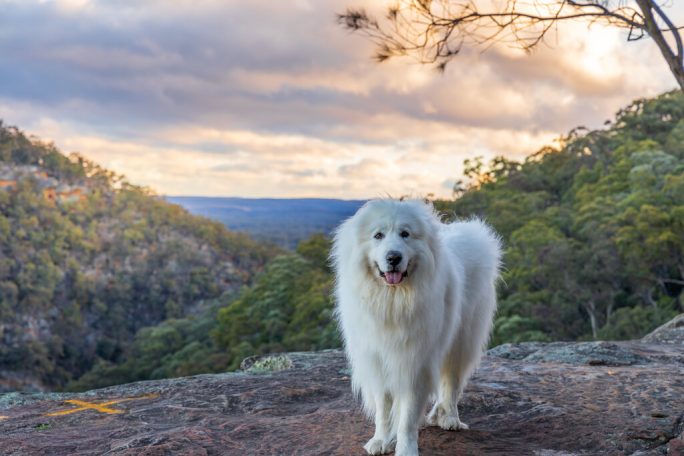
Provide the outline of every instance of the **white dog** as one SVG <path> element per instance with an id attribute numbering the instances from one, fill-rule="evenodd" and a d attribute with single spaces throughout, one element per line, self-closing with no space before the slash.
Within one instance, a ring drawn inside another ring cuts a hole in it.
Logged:
<path id="1" fill-rule="evenodd" d="M 336 274 L 336 310 L 352 372 L 352 385 L 355 392 L 361 395 L 366 413 L 375 419 L 375 434 L 364 447 L 369 454 L 384 454 L 396 449 L 397 456 L 418 455 L 418 432 L 428 400 L 435 396 L 436 401 L 427 418 L 429 424 L 450 430 L 467 429 L 467 425 L 460 421 L 457 404 L 467 380 L 477 366 L 488 340 L 496 305 L 495 283 L 499 272 L 501 248 L 498 236 L 481 220 L 443 224 L 430 203 L 415 200 L 403 201 L 381 199 L 370 201 L 339 227 L 336 233 L 331 258 Z"/>

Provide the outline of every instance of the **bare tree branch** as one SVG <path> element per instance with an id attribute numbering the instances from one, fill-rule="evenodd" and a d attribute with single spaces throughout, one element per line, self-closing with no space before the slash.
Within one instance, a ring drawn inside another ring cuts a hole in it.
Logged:
<path id="1" fill-rule="evenodd" d="M 402 0 L 397 4 L 390 7 L 383 21 L 368 15 L 365 10 L 351 8 L 338 16 L 338 22 L 350 30 L 362 33 L 377 44 L 378 48 L 375 58 L 381 62 L 396 56 L 414 56 L 422 63 L 435 64 L 438 69 L 443 70 L 448 62 L 467 44 L 488 47 L 497 42 L 510 42 L 529 52 L 542 43 L 548 34 L 561 22 L 584 20 L 590 24 L 599 23 L 628 30 L 627 41 L 635 41 L 650 35 L 659 47 L 679 85 L 684 91 L 683 46 L 680 28 L 674 24 L 655 0 L 620 0 L 616 2 L 608 0 L 505 0 L 491 3 L 498 7 L 491 10 L 480 8 L 476 0 Z M 673 48 L 663 34 L 672 34 Z"/>
<path id="2" fill-rule="evenodd" d="M 635 0 L 643 15 L 644 19 L 644 27 L 646 31 L 652 38 L 658 47 L 666 61 L 671 71 L 683 91 L 684 89 L 684 68 L 682 65 L 682 41 L 680 33 L 676 27 L 664 13 L 659 5 L 654 0 Z M 664 31 L 669 32 L 673 35 L 676 47 L 676 51 L 671 47 L 663 34 Z M 654 12 L 660 19 L 664 21 L 667 27 L 666 29 L 661 29 L 658 24 L 657 18 L 654 16 Z"/>

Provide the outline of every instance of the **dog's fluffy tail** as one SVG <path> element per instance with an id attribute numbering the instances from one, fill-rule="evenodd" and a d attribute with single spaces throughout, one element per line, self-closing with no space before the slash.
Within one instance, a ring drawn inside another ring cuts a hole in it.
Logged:
<path id="1" fill-rule="evenodd" d="M 486 223 L 480 219 L 474 218 L 469 220 L 456 222 L 443 227 L 443 234 L 450 251 L 462 259 L 463 263 L 466 267 L 466 273 L 470 274 L 476 271 L 480 278 L 485 278 L 492 282 L 497 280 L 501 268 L 502 254 L 502 242 L 500 236 Z"/>

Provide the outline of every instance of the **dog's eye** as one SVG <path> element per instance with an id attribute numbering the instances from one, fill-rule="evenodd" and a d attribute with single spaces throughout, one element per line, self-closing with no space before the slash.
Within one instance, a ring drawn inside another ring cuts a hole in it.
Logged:
<path id="1" fill-rule="evenodd" d="M 405 230 L 401 232 L 400 235 L 403 238 L 408 238 L 410 235 L 408 231 Z"/>
<path id="2" fill-rule="evenodd" d="M 384 234 L 381 232 L 377 232 L 374 236 L 375 239 L 379 240 L 384 238 Z"/>

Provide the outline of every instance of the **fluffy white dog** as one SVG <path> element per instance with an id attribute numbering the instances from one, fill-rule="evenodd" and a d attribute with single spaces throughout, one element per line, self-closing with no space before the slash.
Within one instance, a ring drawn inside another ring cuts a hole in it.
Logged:
<path id="1" fill-rule="evenodd" d="M 429 398 L 437 399 L 427 418 L 428 423 L 449 430 L 468 429 L 459 417 L 457 403 L 467 381 L 478 364 L 488 340 L 496 305 L 495 283 L 499 272 L 501 248 L 498 236 L 481 220 L 443 224 L 430 203 L 415 200 L 403 201 L 383 199 L 370 201 L 340 226 L 336 233 L 331 257 L 336 274 L 336 310 L 352 372 L 352 385 L 355 392 L 361 395 L 365 410 L 375 421 L 375 434 L 364 447 L 369 454 L 383 454 L 396 449 L 397 456 L 418 455 L 418 432 Z"/>

